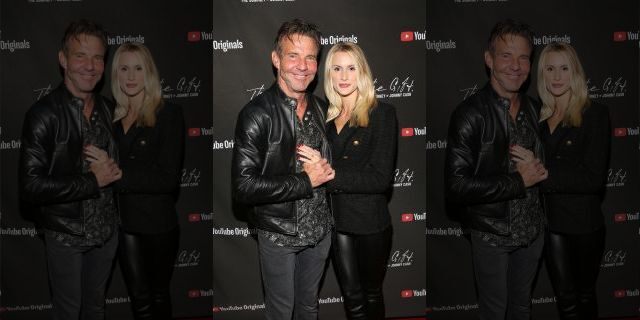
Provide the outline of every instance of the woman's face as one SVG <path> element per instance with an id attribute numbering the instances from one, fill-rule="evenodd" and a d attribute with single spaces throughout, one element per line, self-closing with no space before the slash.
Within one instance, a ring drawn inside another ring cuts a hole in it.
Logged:
<path id="1" fill-rule="evenodd" d="M 117 75 L 119 82 L 121 91 L 130 97 L 134 97 L 142 93 L 145 87 L 145 72 L 143 64 L 141 60 L 137 54 L 133 52 L 123 52 L 120 57 L 117 71 Z"/>
<path id="2" fill-rule="evenodd" d="M 543 71 L 543 73 L 547 91 L 551 93 L 555 97 L 559 97 L 568 93 L 570 89 L 571 74 L 572 72 L 571 67 L 568 60 L 564 54 L 559 52 L 550 52 L 547 56 Z"/>
<path id="3" fill-rule="evenodd" d="M 333 56 L 331 63 L 330 74 L 334 90 L 343 98 L 352 96 L 353 95 L 357 95 L 357 79 L 359 70 L 357 70 L 357 66 L 355 61 L 347 52 L 336 52 Z"/>

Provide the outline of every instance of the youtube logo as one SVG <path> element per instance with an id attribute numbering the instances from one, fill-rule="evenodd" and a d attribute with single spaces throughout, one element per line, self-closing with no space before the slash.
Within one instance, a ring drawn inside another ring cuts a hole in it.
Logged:
<path id="1" fill-rule="evenodd" d="M 625 213 L 618 213 L 614 215 L 614 221 L 617 222 L 625 222 L 627 219 L 627 217 Z"/>
<path id="2" fill-rule="evenodd" d="M 219 307 L 213 307 L 212 310 L 212 312 L 216 313 L 221 311 Z"/>
<path id="3" fill-rule="evenodd" d="M 615 290 L 614 293 L 614 297 L 617 298 L 621 298 L 626 297 L 626 290 Z"/>
<path id="4" fill-rule="evenodd" d="M 189 290 L 188 293 L 188 297 L 191 298 L 199 298 L 201 296 L 200 291 L 201 290 Z"/>
<path id="5" fill-rule="evenodd" d="M 613 41 L 619 42 L 628 40 L 627 39 L 627 33 L 623 31 L 618 31 L 613 33 Z"/>
<path id="6" fill-rule="evenodd" d="M 401 216 L 401 221 L 405 223 L 409 222 L 413 222 L 414 220 L 414 215 L 411 213 L 403 213 Z"/>
<path id="7" fill-rule="evenodd" d="M 189 31 L 187 35 L 187 40 L 190 42 L 197 42 L 201 40 L 201 33 L 198 31 Z"/>
<path id="8" fill-rule="evenodd" d="M 201 215 L 198 213 L 190 213 L 188 216 L 188 221 L 191 222 L 200 222 L 201 220 Z"/>
<path id="9" fill-rule="evenodd" d="M 410 298 L 414 296 L 413 291 L 414 290 L 402 290 L 401 293 L 401 297 L 404 298 Z"/>
<path id="10" fill-rule="evenodd" d="M 618 137 L 622 137 L 627 136 L 627 128 L 615 128 L 614 131 L 614 136 Z"/>
<path id="11" fill-rule="evenodd" d="M 201 134 L 201 129 L 199 128 L 189 128 L 188 131 L 188 136 L 193 137 L 200 136 Z"/>
<path id="12" fill-rule="evenodd" d="M 406 137 L 414 136 L 414 132 L 413 128 L 402 128 L 401 131 L 401 136 Z"/>
<path id="13" fill-rule="evenodd" d="M 414 33 L 411 31 L 404 31 L 400 33 L 400 38 L 401 42 L 409 42 L 414 41 Z"/>

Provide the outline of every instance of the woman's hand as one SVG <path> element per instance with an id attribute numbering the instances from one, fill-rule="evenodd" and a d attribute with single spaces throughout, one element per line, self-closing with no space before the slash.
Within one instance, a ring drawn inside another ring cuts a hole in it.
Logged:
<path id="1" fill-rule="evenodd" d="M 298 159 L 299 160 L 304 163 L 314 164 L 322 160 L 322 156 L 319 151 L 305 145 L 301 145 L 297 147 L 297 152 L 299 156 Z"/>
<path id="2" fill-rule="evenodd" d="M 91 163 L 96 163 L 105 162 L 110 160 L 110 158 L 107 152 L 93 145 L 89 144 L 84 147 L 84 153 L 86 156 L 86 160 L 90 162 Z"/>
<path id="3" fill-rule="evenodd" d="M 518 145 L 512 145 L 510 149 L 510 153 L 512 157 L 511 161 L 512 160 L 517 163 L 528 163 L 532 162 L 536 160 L 536 158 L 533 152 L 529 150 Z"/>

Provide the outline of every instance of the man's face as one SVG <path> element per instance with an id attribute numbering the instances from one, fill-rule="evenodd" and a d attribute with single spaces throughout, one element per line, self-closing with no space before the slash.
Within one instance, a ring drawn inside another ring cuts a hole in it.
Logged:
<path id="1" fill-rule="evenodd" d="M 284 93 L 291 97 L 298 97 L 306 92 L 307 87 L 314 79 L 317 69 L 317 60 L 318 48 L 312 38 L 300 35 L 294 35 L 289 39 L 285 37 L 281 42 L 282 51 L 280 55 L 275 51 L 272 52 L 272 62 L 277 71 L 277 80 L 280 87 Z"/>
<path id="2" fill-rule="evenodd" d="M 82 34 L 75 38 L 69 38 L 67 45 L 67 52 L 59 51 L 59 62 L 64 70 L 64 80 L 65 84 L 71 93 L 76 96 L 81 97 L 91 94 L 96 85 L 102 77 L 104 70 L 104 58 L 106 49 L 98 37 Z"/>
<path id="3" fill-rule="evenodd" d="M 527 80 L 530 69 L 530 62 L 531 48 L 528 42 L 525 38 L 520 36 L 506 34 L 503 39 L 499 37 L 495 40 L 495 49 L 493 53 L 489 51 L 485 52 L 485 62 L 491 73 L 490 78 L 490 82 L 492 86 L 500 96 L 507 97 L 517 93 L 522 85 Z"/>

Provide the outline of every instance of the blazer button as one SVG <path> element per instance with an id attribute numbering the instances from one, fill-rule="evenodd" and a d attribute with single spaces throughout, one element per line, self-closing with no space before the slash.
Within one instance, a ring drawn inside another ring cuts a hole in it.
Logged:
<path id="1" fill-rule="evenodd" d="M 568 146 L 572 145 L 572 141 L 571 140 L 567 140 L 566 143 L 567 147 Z"/>
<path id="2" fill-rule="evenodd" d="M 354 140 L 353 143 L 354 146 L 358 146 L 359 145 L 359 141 L 358 140 Z"/>
<path id="3" fill-rule="evenodd" d="M 145 146 L 146 144 L 146 140 L 140 140 L 139 144 L 142 146 Z"/>
<path id="4" fill-rule="evenodd" d="M 130 159 L 135 159 L 135 156 L 134 155 L 130 155 L 129 158 Z"/>
<path id="5" fill-rule="evenodd" d="M 344 159 L 348 159 L 348 156 L 344 155 L 346 156 L 341 157 Z"/>

